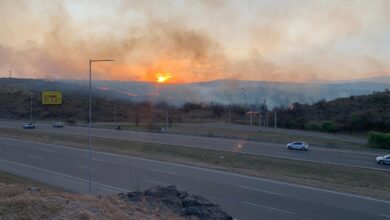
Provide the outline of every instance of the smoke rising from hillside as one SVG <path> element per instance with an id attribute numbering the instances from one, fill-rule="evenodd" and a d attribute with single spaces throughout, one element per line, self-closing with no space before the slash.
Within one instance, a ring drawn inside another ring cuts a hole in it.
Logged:
<path id="1" fill-rule="evenodd" d="M 346 79 L 377 75 L 390 75 L 388 40 L 383 37 L 390 33 L 389 26 L 390 17 L 386 11 L 390 11 L 390 4 L 386 1 L 373 1 L 369 4 L 361 1 L 351 1 L 348 5 L 335 1 L 268 3 L 260 1 L 246 1 L 241 4 L 235 1 L 162 1 L 158 4 L 154 1 L 115 1 L 109 5 L 104 1 L 87 1 L 78 4 L 71 1 L 58 2 L 32 1 L 0 1 L 0 27 L 5 35 L 0 40 L 0 71 L 6 73 L 11 69 L 16 76 L 40 78 L 60 78 L 85 79 L 88 75 L 88 59 L 111 58 L 116 59 L 115 63 L 100 63 L 93 66 L 95 79 L 155 81 L 156 73 L 168 73 L 172 75 L 171 83 L 206 81 L 218 79 L 232 79 L 286 81 L 298 82 L 321 79 Z"/>

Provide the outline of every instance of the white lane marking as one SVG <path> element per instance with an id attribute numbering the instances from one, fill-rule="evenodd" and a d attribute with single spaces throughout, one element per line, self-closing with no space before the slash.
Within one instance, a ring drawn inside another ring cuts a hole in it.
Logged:
<path id="1" fill-rule="evenodd" d="M 372 164 L 375 162 L 371 161 L 372 162 L 358 160 L 349 160 L 347 161 L 356 162 L 368 164 Z"/>
<path id="2" fill-rule="evenodd" d="M 206 197 L 210 198 L 214 198 L 214 199 L 226 202 L 232 203 L 236 204 L 241 202 L 234 201 L 229 199 L 226 199 L 212 195 L 207 195 Z"/>
<path id="3" fill-rule="evenodd" d="M 89 169 L 89 167 L 80 165 L 78 165 L 76 166 L 84 169 Z M 97 171 L 97 169 L 95 168 L 90 168 L 92 169 L 90 170 Z"/>
<path id="4" fill-rule="evenodd" d="M 180 175 L 177 173 L 166 171 L 161 170 L 157 169 L 147 169 L 154 172 L 155 172 L 171 175 Z"/>
<path id="5" fill-rule="evenodd" d="M 2 145 L 16 146 L 18 146 L 13 144 L 8 143 L 2 143 Z"/>
<path id="6" fill-rule="evenodd" d="M 268 179 L 257 177 L 252 176 L 248 176 L 241 174 L 224 171 L 216 170 L 205 168 L 192 166 L 183 164 L 160 161 L 149 159 L 138 157 L 117 154 L 99 151 L 94 151 L 92 152 L 115 157 L 119 157 L 128 159 L 132 159 L 151 162 L 156 163 L 164 164 L 172 166 L 184 167 L 186 168 L 204 171 L 213 173 L 217 173 L 225 175 L 232 176 L 260 181 L 290 186 L 300 188 L 312 190 L 322 192 L 330 193 L 338 195 L 347 196 L 355 198 L 364 199 L 377 202 L 383 203 L 390 204 L 390 201 L 378 199 L 347 193 L 340 192 L 324 189 L 307 186 L 284 182 Z M 89 151 L 87 149 L 83 149 L 65 146 L 59 145 L 49 144 L 38 142 L 8 138 L 0 137 L 0 139 L 8 139 L 8 140 L 24 142 L 29 143 L 38 143 L 44 145 L 61 148 L 63 149 L 87 152 Z"/>
<path id="7" fill-rule="evenodd" d="M 29 154 L 27 154 L 26 157 L 28 157 L 38 159 L 44 159 L 42 158 L 44 157 L 35 155 Z"/>
<path id="8" fill-rule="evenodd" d="M 259 192 L 271 194 L 281 196 L 285 196 L 284 194 L 280 193 L 273 192 L 265 190 L 263 190 L 255 188 L 243 186 L 238 186 L 238 187 L 243 189 L 257 191 Z"/>
<path id="9" fill-rule="evenodd" d="M 154 183 L 165 186 L 172 185 L 170 184 L 169 184 L 157 181 L 148 179 L 145 179 L 145 181 Z"/>
<path id="10" fill-rule="evenodd" d="M 106 160 L 100 159 L 92 158 L 92 160 L 100 162 L 108 162 Z"/>
<path id="11" fill-rule="evenodd" d="M 272 207 L 262 205 L 258 204 L 245 201 L 244 203 L 250 205 L 259 207 L 271 210 L 280 212 L 289 214 L 294 215 L 297 213 L 285 210 Z"/>
<path id="12" fill-rule="evenodd" d="M 390 218 L 390 215 L 383 214 L 379 214 L 379 216 L 386 217 L 386 218 Z"/>
<path id="13" fill-rule="evenodd" d="M 40 149 L 43 151 L 53 153 L 58 153 L 56 151 L 52 150 L 44 149 Z"/>
<path id="14" fill-rule="evenodd" d="M 9 163 L 12 164 L 25 167 L 30 168 L 49 173 L 58 175 L 69 178 L 73 179 L 87 183 L 89 182 L 88 180 L 77 177 L 72 176 L 54 171 L 49 170 L 32 166 L 25 164 L 12 161 L 4 160 L 5 159 L 0 159 L 1 162 Z M 108 185 L 92 181 L 93 184 L 99 185 L 104 187 L 113 189 L 119 191 L 123 192 L 127 192 L 130 190 Z"/>

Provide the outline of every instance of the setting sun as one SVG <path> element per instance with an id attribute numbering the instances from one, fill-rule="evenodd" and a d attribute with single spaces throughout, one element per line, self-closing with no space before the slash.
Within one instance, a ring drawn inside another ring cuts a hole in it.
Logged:
<path id="1" fill-rule="evenodd" d="M 156 76 L 156 80 L 158 83 L 162 83 L 166 82 L 171 78 L 172 78 L 171 74 L 169 73 L 157 73 Z"/>

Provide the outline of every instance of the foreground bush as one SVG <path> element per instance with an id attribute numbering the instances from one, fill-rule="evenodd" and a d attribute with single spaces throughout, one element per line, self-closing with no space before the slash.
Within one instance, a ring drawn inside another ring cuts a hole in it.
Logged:
<path id="1" fill-rule="evenodd" d="M 390 133 L 374 132 L 369 132 L 368 139 L 368 143 L 370 147 L 375 148 L 386 149 L 390 149 Z"/>

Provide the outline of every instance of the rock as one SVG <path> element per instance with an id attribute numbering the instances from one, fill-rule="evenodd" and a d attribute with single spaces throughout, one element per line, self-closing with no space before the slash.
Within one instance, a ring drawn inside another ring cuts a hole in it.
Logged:
<path id="1" fill-rule="evenodd" d="M 140 192 L 130 192 L 126 194 L 124 193 L 120 193 L 119 196 L 121 198 L 128 201 L 137 202 L 141 201 L 142 193 Z"/>
<path id="2" fill-rule="evenodd" d="M 139 202 L 143 200 L 147 201 L 151 207 L 155 207 L 160 203 L 171 211 L 179 214 L 185 217 L 197 217 L 201 219 L 226 220 L 232 220 L 233 218 L 221 209 L 219 205 L 213 203 L 203 197 L 195 195 L 190 195 L 186 192 L 177 190 L 176 186 L 172 185 L 171 186 L 163 187 L 159 186 L 153 187 L 143 192 L 136 192 L 122 193 L 117 196 L 127 201 L 132 202 Z"/>
<path id="3" fill-rule="evenodd" d="M 183 203 L 184 207 L 195 206 L 213 206 L 214 204 L 209 201 L 201 196 L 192 195 L 190 196 L 189 196 L 184 199 L 183 198 Z"/>

